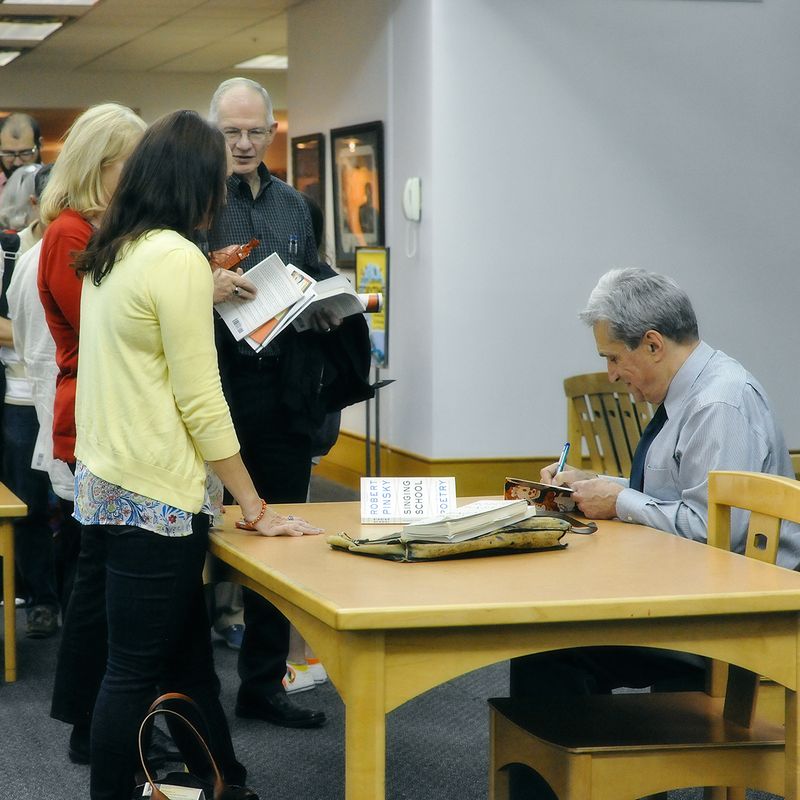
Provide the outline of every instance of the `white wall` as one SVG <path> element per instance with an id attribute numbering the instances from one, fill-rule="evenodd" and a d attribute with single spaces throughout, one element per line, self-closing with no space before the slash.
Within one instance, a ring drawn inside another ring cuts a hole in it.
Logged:
<path id="1" fill-rule="evenodd" d="M 233 72 L 217 73 L 188 73 L 96 72 L 58 73 L 25 70 L 25 60 L 21 59 L 3 68 L 3 79 L 0 83 L 0 107 L 10 109 L 21 107 L 32 108 L 79 108 L 106 101 L 115 101 L 137 109 L 144 120 L 150 122 L 164 114 L 180 108 L 190 108 L 206 114 L 213 91 L 221 81 L 234 76 Z M 262 83 L 269 90 L 276 108 L 286 108 L 286 72 L 269 71 L 261 73 L 243 73 Z"/>
<path id="2" fill-rule="evenodd" d="M 674 275 L 695 301 L 703 337 L 742 361 L 765 384 L 792 446 L 800 446 L 800 416 L 797 412 L 799 328 L 797 323 L 800 197 L 798 168 L 800 3 L 790 0 L 750 3 L 689 0 L 399 0 L 393 2 L 313 0 L 290 12 L 290 109 L 293 135 L 381 117 L 387 122 L 387 240 L 392 249 L 391 375 L 399 381 L 384 393 L 383 440 L 433 458 L 556 454 L 565 436 L 565 406 L 560 383 L 565 375 L 602 369 L 591 335 L 575 318 L 600 274 L 615 266 L 640 266 Z M 409 260 L 403 255 L 405 226 L 396 203 L 404 178 L 417 173 L 423 177 L 423 215 L 418 256 Z M 360 411 L 345 417 L 345 427 L 359 428 Z"/>
<path id="3" fill-rule="evenodd" d="M 564 437 L 565 411 L 560 381 L 566 374 L 601 369 L 590 335 L 574 317 L 600 274 L 613 266 L 641 266 L 673 275 L 696 302 L 702 336 L 742 361 L 764 382 L 793 445 L 800 445 L 800 414 L 796 412 L 798 383 L 797 267 L 800 262 L 798 152 L 800 54 L 796 46 L 800 7 L 794 0 L 753 3 L 658 0 L 437 0 L 434 5 L 433 97 L 435 237 L 433 255 L 436 351 L 433 456 L 556 453 Z"/>

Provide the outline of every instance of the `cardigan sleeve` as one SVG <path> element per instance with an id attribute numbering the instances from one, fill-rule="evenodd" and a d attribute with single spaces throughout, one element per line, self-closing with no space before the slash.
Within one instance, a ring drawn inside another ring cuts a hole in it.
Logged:
<path id="1" fill-rule="evenodd" d="M 150 272 L 149 286 L 161 332 L 163 350 L 175 401 L 187 430 L 203 458 L 210 461 L 226 458 L 236 454 L 239 447 L 228 407 L 222 391 L 214 339 L 212 309 L 213 281 L 209 265 L 198 251 L 175 250 L 168 253 L 157 269 Z"/>

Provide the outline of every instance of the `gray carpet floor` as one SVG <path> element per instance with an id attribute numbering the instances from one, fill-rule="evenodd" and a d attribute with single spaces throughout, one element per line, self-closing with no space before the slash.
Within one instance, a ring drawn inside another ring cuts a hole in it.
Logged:
<path id="1" fill-rule="evenodd" d="M 508 668 L 505 662 L 471 673 L 433 689 L 389 714 L 387 725 L 387 799 L 392 800 L 485 800 L 488 793 L 488 697 L 507 694 Z M 88 798 L 88 767 L 72 765 L 66 757 L 69 728 L 48 716 L 52 678 L 59 637 L 35 641 L 24 637 L 24 613 L 18 612 L 18 682 L 0 685 L 0 800 L 62 800 L 66 798 Z M 283 729 L 262 722 L 237 719 L 232 715 L 237 687 L 236 654 L 218 642 L 215 657 L 238 757 L 249 768 L 249 784 L 260 793 L 262 800 L 344 800 L 344 707 L 330 683 L 294 696 L 299 704 L 326 711 L 328 722 L 324 728 L 309 731 Z M 352 500 L 352 492 L 316 478 L 312 483 L 312 500 Z M 700 800 L 700 789 L 670 793 L 670 800 Z M 750 793 L 747 800 L 767 800 L 769 796 Z"/>

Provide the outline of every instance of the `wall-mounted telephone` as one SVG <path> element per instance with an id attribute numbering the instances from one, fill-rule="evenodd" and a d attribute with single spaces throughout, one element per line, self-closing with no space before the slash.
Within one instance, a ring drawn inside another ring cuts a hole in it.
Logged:
<path id="1" fill-rule="evenodd" d="M 419 222 L 421 215 L 421 186 L 419 177 L 410 177 L 405 184 L 403 194 L 403 212 L 405 217 L 410 221 Z"/>

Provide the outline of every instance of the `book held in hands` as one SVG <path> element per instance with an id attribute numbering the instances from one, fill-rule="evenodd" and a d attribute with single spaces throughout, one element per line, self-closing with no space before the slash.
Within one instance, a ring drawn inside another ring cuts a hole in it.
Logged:
<path id="1" fill-rule="evenodd" d="M 293 323 L 294 327 L 301 332 L 307 330 L 311 327 L 311 318 L 316 311 L 324 311 L 337 317 L 342 318 L 359 313 L 380 311 L 382 306 L 382 294 L 357 294 L 348 280 L 344 275 L 338 275 L 316 282 L 314 289 L 314 296 L 305 304 Z"/>
<path id="2" fill-rule="evenodd" d="M 243 340 L 257 352 L 263 349 L 292 323 L 299 333 L 313 328 L 311 321 L 316 311 L 324 311 L 340 319 L 354 314 L 381 311 L 383 298 L 381 294 L 357 294 L 345 276 L 339 275 L 318 281 L 293 264 L 286 265 L 276 253 L 272 254 L 247 272 L 246 276 L 257 288 L 256 298 L 247 300 L 236 297 L 217 303 L 215 308 L 237 341 Z"/>
<path id="3" fill-rule="evenodd" d="M 520 478 L 506 477 L 504 487 L 504 497 L 509 500 L 524 499 L 530 505 L 538 507 L 545 511 L 572 512 L 575 507 L 575 502 L 572 498 L 574 490 L 566 486 L 556 486 Z"/>

